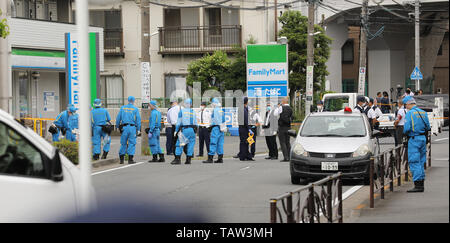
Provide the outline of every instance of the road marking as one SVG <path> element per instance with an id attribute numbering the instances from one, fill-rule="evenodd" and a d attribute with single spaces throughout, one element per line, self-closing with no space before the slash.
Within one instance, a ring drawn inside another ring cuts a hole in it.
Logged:
<path id="1" fill-rule="evenodd" d="M 344 200 L 357 191 L 364 186 L 360 185 L 359 186 L 355 186 L 346 191 L 342 194 L 342 200 Z"/>
<path id="2" fill-rule="evenodd" d="M 445 140 L 449 139 L 448 136 L 447 138 L 443 138 L 434 140 L 434 142 Z"/>
<path id="3" fill-rule="evenodd" d="M 144 163 L 145 162 L 139 162 L 137 163 L 128 165 L 120 167 L 110 169 L 98 172 L 92 173 L 92 175 L 97 175 L 99 174 L 108 172 L 117 170 L 126 168 L 137 165 Z"/>
<path id="4" fill-rule="evenodd" d="M 239 169 L 241 170 L 245 170 L 250 168 L 250 166 L 248 166 L 244 168 Z"/>
<path id="5" fill-rule="evenodd" d="M 447 161 L 450 159 L 448 158 L 441 158 L 437 159 L 433 159 L 436 161 Z"/>

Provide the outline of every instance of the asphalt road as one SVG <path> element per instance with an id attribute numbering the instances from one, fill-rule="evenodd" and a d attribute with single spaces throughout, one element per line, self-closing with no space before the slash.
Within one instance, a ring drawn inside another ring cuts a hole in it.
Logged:
<path id="1" fill-rule="evenodd" d="M 265 160 L 266 145 L 263 137 L 258 137 L 257 144 L 257 151 L 261 153 L 256 156 L 256 161 L 244 162 L 228 157 L 223 164 L 204 164 L 199 160 L 194 160 L 191 165 L 170 165 L 173 156 L 168 156 L 165 163 L 146 163 L 142 158 L 138 164 L 121 166 L 115 165 L 101 169 L 104 171 L 94 171 L 93 182 L 96 192 L 99 206 L 112 200 L 111 198 L 128 198 L 130 203 L 138 205 L 145 205 L 149 207 L 155 203 L 162 204 L 168 209 L 193 211 L 203 216 L 209 222 L 240 223 L 238 222 L 263 223 L 269 222 L 269 199 L 299 187 L 298 185 L 292 185 L 290 181 L 289 163 L 284 163 L 277 160 Z M 225 148 L 225 155 L 232 156 L 238 152 L 238 137 L 226 137 Z M 343 192 L 360 185 L 363 181 L 344 181 Z M 392 139 L 382 139 L 382 150 L 394 145 Z"/>

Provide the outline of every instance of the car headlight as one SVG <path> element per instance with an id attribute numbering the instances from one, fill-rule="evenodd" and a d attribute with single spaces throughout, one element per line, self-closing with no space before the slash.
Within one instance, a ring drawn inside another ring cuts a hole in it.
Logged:
<path id="1" fill-rule="evenodd" d="M 308 154 L 304 149 L 302 145 L 298 143 L 296 143 L 293 148 L 293 152 L 297 155 L 309 156 L 308 155 Z"/>
<path id="2" fill-rule="evenodd" d="M 370 152 L 369 146 L 366 144 L 361 145 L 353 154 L 353 157 L 357 157 L 364 156 Z"/>

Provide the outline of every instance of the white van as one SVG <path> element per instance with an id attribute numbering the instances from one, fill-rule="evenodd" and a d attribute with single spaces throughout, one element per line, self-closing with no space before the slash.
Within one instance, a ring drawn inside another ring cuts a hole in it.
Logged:
<path id="1" fill-rule="evenodd" d="M 80 208 L 80 189 L 79 185 L 80 173 L 78 168 L 55 148 L 32 130 L 19 123 L 9 114 L 0 109 L 0 222 L 57 222 L 67 217 L 77 216 Z M 92 205 L 96 205 L 94 188 L 91 186 Z"/>

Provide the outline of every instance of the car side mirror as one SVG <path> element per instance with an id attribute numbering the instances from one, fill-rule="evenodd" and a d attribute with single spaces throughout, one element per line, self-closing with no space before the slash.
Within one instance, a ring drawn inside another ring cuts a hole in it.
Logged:
<path id="1" fill-rule="evenodd" d="M 294 130 L 288 130 L 288 132 L 287 132 L 289 136 L 291 136 L 295 138 L 297 136 L 297 132 Z"/>
<path id="2" fill-rule="evenodd" d="M 61 160 L 60 156 L 59 149 L 55 149 L 53 157 L 50 162 L 50 168 L 51 170 L 50 179 L 56 182 L 62 181 L 63 179 L 63 174 Z"/>

